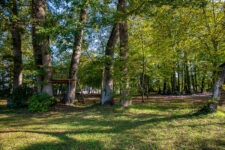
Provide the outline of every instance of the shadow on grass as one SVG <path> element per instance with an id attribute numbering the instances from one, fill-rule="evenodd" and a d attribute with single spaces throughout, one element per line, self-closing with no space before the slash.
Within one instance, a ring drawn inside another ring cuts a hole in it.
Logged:
<path id="1" fill-rule="evenodd" d="M 181 119 L 188 119 L 204 115 L 200 113 L 191 113 L 179 115 L 166 116 L 150 114 L 146 115 L 133 115 L 129 113 L 123 113 L 123 111 L 118 111 L 114 109 L 120 109 L 120 106 L 110 107 L 103 107 L 96 105 L 92 105 L 84 108 L 64 107 L 68 108 L 78 112 L 75 114 L 70 111 L 62 111 L 61 116 L 60 117 L 47 119 L 46 116 L 42 116 L 45 122 L 35 121 L 31 121 L 24 123 L 13 124 L 17 127 L 22 127 L 28 125 L 37 125 L 41 123 L 64 125 L 66 124 L 70 126 L 83 126 L 86 128 L 78 129 L 74 129 L 69 131 L 57 132 L 47 132 L 37 131 L 36 132 L 34 128 L 29 130 L 24 128 L 18 129 L 21 131 L 0 131 L 0 133 L 19 132 L 31 133 L 48 135 L 56 137 L 61 141 L 57 142 L 46 142 L 33 144 L 19 150 L 26 150 L 39 149 L 43 150 L 48 149 L 57 149 L 61 150 L 66 149 L 66 150 L 81 149 L 110 149 L 109 147 L 105 148 L 103 142 L 95 140 L 90 140 L 80 141 L 76 139 L 69 137 L 69 135 L 88 134 L 96 134 L 100 133 L 105 134 L 116 134 L 116 137 L 110 137 L 115 139 L 121 137 L 119 143 L 114 145 L 116 149 L 125 149 L 131 140 L 135 139 L 135 143 L 139 143 L 143 148 L 143 149 L 156 148 L 158 147 L 157 143 L 152 145 L 147 145 L 147 147 L 144 147 L 147 143 L 143 143 L 143 141 L 141 141 L 142 137 L 135 137 L 130 131 L 141 126 L 146 125 L 152 125 L 152 127 L 157 127 L 157 124 L 164 122 L 170 122 L 174 120 Z M 167 105 L 160 105 L 155 105 L 132 106 L 131 108 L 140 109 L 144 107 L 143 109 L 153 109 L 161 111 L 165 111 L 172 108 Z M 102 118 L 98 119 L 89 117 L 89 113 L 94 115 L 98 115 Z M 11 120 L 15 120 L 16 115 L 13 114 Z M 129 119 L 128 120 L 119 118 L 122 116 Z M 174 109 L 181 109 L 177 106 L 174 106 Z M 31 118 L 27 116 L 26 120 Z M 7 118 L 3 121 L 6 122 Z M 108 128 L 102 128 L 106 126 Z M 58 130 L 55 127 L 54 130 Z"/>
<path id="2" fill-rule="evenodd" d="M 171 121 L 175 119 L 184 118 L 189 118 L 198 116 L 204 114 L 198 113 L 200 112 L 189 114 L 178 115 L 174 115 L 167 117 L 161 117 L 165 115 L 155 114 L 141 114 L 123 113 L 127 111 L 118 105 L 113 107 L 109 106 L 105 107 L 98 105 L 100 104 L 94 104 L 96 105 L 91 105 L 87 107 L 81 108 L 63 105 L 62 107 L 55 109 L 57 113 L 27 113 L 23 110 L 19 118 L 18 115 L 19 109 L 12 113 L 12 111 L 3 111 L 8 117 L 0 119 L 1 122 L 4 122 L 5 125 L 12 127 L 20 127 L 32 125 L 39 125 L 41 121 L 32 121 L 32 117 L 44 119 L 41 122 L 41 123 L 56 124 L 67 124 L 72 126 L 83 125 L 98 126 L 100 127 L 105 126 L 109 126 L 114 127 L 107 131 L 103 130 L 99 132 L 107 132 L 107 133 L 116 131 L 120 132 L 124 130 L 128 130 L 145 124 L 153 124 L 165 121 Z M 140 110 L 144 109 L 151 109 L 165 112 L 171 109 L 181 109 L 183 106 L 158 104 L 150 105 L 134 105 L 129 108 L 140 109 Z M 115 120 L 111 120 L 112 117 L 125 117 L 131 120 L 120 120 L 122 119 Z M 101 117 L 100 119 L 92 118 L 86 118 L 90 115 L 96 115 Z M 11 123 L 10 121 L 19 119 L 23 119 L 23 122 Z M 56 119 L 51 119 L 51 118 L 56 116 Z M 73 112 L 77 112 L 75 116 Z M 46 119 L 48 116 L 50 119 Z M 120 109 L 119 111 L 116 109 Z M 0 111 L 0 115 L 1 113 L 2 111 Z"/>
<path id="3" fill-rule="evenodd" d="M 33 144 L 29 146 L 22 148 L 18 149 L 21 150 L 39 150 L 37 149 L 44 150 L 72 150 L 89 149 L 98 150 L 102 150 L 104 149 L 104 145 L 100 141 L 92 140 L 79 141 L 75 139 L 69 137 L 65 134 L 73 134 L 70 132 L 47 132 L 29 131 L 24 131 L 22 132 L 29 133 L 42 134 L 49 135 L 55 137 L 56 137 L 61 141 L 59 142 L 45 142 Z"/>
<path id="4" fill-rule="evenodd" d="M 146 104 L 137 105 L 133 105 L 129 107 L 132 108 L 140 110 L 156 110 L 164 112 L 167 112 L 169 110 L 184 109 L 186 109 L 195 108 L 195 109 L 200 107 L 202 105 L 190 104 L 180 104 L 174 103 L 166 104 L 160 103 L 156 104 L 158 103 L 154 104 L 150 103 L 144 103 Z"/>
<path id="5" fill-rule="evenodd" d="M 124 149 L 129 145 L 131 140 L 135 139 L 135 143 L 139 143 L 139 148 L 141 147 L 144 149 L 152 148 L 156 148 L 158 147 L 157 143 L 152 143 L 152 145 L 150 145 L 141 141 L 142 137 L 133 137 L 135 136 L 128 131 L 131 130 L 143 125 L 150 124 L 157 124 L 161 122 L 167 121 L 167 122 L 171 121 L 175 119 L 186 118 L 196 117 L 198 114 L 185 114 L 183 115 L 174 116 L 168 117 L 154 118 L 142 121 L 121 120 L 111 121 L 105 121 L 97 120 L 93 121 L 92 119 L 77 118 L 75 118 L 79 120 L 76 122 L 80 125 L 86 125 L 97 126 L 101 125 L 104 126 L 109 126 L 112 128 L 108 129 L 95 128 L 93 129 L 88 127 L 84 129 L 61 132 L 46 132 L 31 130 L 25 130 L 21 129 L 20 131 L 0 131 L 0 133 L 20 132 L 29 133 L 49 135 L 55 137 L 57 137 L 60 141 L 59 143 L 55 142 L 51 142 L 37 143 L 24 148 L 19 149 L 22 150 L 31 150 L 42 149 L 40 150 L 55 149 L 61 150 L 66 149 L 66 150 L 81 149 L 94 149 L 98 150 L 105 149 L 104 144 L 99 141 L 94 140 L 90 140 L 80 141 L 67 136 L 69 135 L 86 134 L 92 134 L 101 133 L 105 134 L 110 133 L 116 133 L 116 137 L 115 138 L 121 137 L 119 145 L 114 145 L 116 150 L 117 149 Z M 66 123 L 72 125 L 74 125 L 66 119 L 61 118 L 50 121 L 52 125 L 55 122 L 61 121 L 61 123 Z M 109 149 L 111 148 L 106 148 Z"/>
<path id="6" fill-rule="evenodd" d="M 49 124 L 67 124 L 71 126 L 84 126 L 86 125 L 98 127 L 100 128 L 91 129 L 88 127 L 81 130 L 68 132 L 62 132 L 66 134 L 69 133 L 75 134 L 90 133 L 120 133 L 124 132 L 128 130 L 131 130 L 140 126 L 148 124 L 149 125 L 154 124 L 158 124 L 161 122 L 168 122 L 179 119 L 189 119 L 191 118 L 206 115 L 204 114 L 197 113 L 193 113 L 191 114 L 175 115 L 167 117 L 151 116 L 157 118 L 151 118 L 149 119 L 145 118 L 145 120 L 138 120 L 140 116 L 127 116 L 130 117 L 130 120 L 120 120 L 122 119 L 114 120 L 107 120 L 91 118 L 86 118 L 79 116 L 74 117 L 76 118 L 71 119 L 71 117 L 64 118 L 66 117 L 54 119 L 47 122 Z M 111 127 L 108 129 L 101 129 L 101 127 Z M 16 131 L 18 132 L 32 132 L 30 131 Z M 33 124 L 39 124 L 41 123 L 37 122 Z M 5 132 L 1 131 L 0 132 L 1 133 Z M 6 132 L 6 133 L 9 131 L 4 131 Z M 48 133 L 50 132 L 46 132 L 44 133 Z M 33 125 L 32 122 L 31 125 Z M 19 126 L 20 125 L 16 126 L 19 127 Z M 15 131 L 11 131 L 14 132 L 16 132 Z"/>

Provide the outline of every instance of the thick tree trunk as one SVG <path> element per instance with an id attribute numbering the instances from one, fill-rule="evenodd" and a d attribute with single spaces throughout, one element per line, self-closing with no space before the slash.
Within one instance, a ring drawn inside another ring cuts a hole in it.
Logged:
<path id="1" fill-rule="evenodd" d="M 22 84 L 22 60 L 21 41 L 21 29 L 20 29 L 18 21 L 15 21 L 13 18 L 11 21 L 12 26 L 11 27 L 12 42 L 13 48 L 13 58 L 14 62 L 13 79 L 13 89 L 15 89 Z M 12 15 L 16 15 L 14 16 L 19 17 L 18 14 L 18 5 L 16 1 L 13 1 L 12 6 Z"/>
<path id="2" fill-rule="evenodd" d="M 222 70 L 218 72 L 217 71 L 218 78 L 215 78 L 215 80 L 213 92 L 213 99 L 217 99 L 220 100 L 221 91 L 221 87 L 224 82 L 225 78 L 225 63 L 220 66 L 220 67 Z"/>
<path id="3" fill-rule="evenodd" d="M 22 84 L 22 59 L 21 42 L 21 35 L 19 30 L 18 32 L 18 27 L 15 23 L 15 25 L 13 25 L 13 28 L 11 32 L 12 36 L 13 50 L 14 69 L 13 74 L 13 89 L 15 89 Z"/>
<path id="4" fill-rule="evenodd" d="M 52 66 L 51 55 L 49 51 L 49 40 L 48 36 L 47 36 L 42 33 L 38 33 L 38 27 L 44 27 L 45 22 L 46 18 L 46 0 L 32 0 L 32 16 L 33 20 L 32 25 L 32 39 L 34 54 L 36 68 L 39 72 L 37 77 L 38 91 L 39 92 L 44 92 L 51 96 L 53 96 L 53 92 L 52 85 L 49 81 L 51 80 L 52 76 Z"/>
<path id="5" fill-rule="evenodd" d="M 82 24 L 78 27 L 77 32 L 74 39 L 74 48 L 71 60 L 69 75 L 69 79 L 73 79 L 72 80 L 69 86 L 68 86 L 66 98 L 66 102 L 67 104 L 71 104 L 73 103 L 75 99 L 76 87 L 77 81 L 77 77 L 79 66 L 80 59 L 81 53 L 82 44 L 84 31 L 84 27 L 86 23 L 86 19 L 88 14 L 88 7 L 89 5 L 87 0 L 86 0 L 83 5 L 80 14 L 80 24 Z"/>
<path id="6" fill-rule="evenodd" d="M 112 29 L 110 37 L 108 41 L 105 53 L 106 58 L 105 67 L 104 77 L 103 90 L 102 94 L 101 103 L 102 105 L 106 103 L 114 104 L 113 97 L 113 77 L 112 79 L 113 66 L 114 48 L 116 44 L 118 38 L 119 32 L 119 24 L 117 23 L 115 23 Z"/>
<path id="7" fill-rule="evenodd" d="M 49 41 L 50 40 L 46 39 L 43 44 L 42 57 L 42 61 L 44 72 L 44 83 L 42 88 L 42 92 L 45 93 L 46 93 L 50 96 L 53 96 L 53 89 L 52 84 L 53 83 L 49 82 L 52 78 L 52 60 L 51 55 L 48 49 L 49 47 Z"/>
<path id="8" fill-rule="evenodd" d="M 122 69 L 121 67 L 123 74 L 122 88 L 121 95 L 122 93 L 121 103 L 124 107 L 128 107 L 132 102 L 129 98 L 129 87 L 128 72 L 128 68 L 126 64 L 128 60 L 128 27 L 126 18 L 122 20 L 120 20 L 119 27 L 120 46 L 120 54 L 122 65 Z M 126 13 L 126 0 L 119 0 L 119 3 L 118 10 L 121 14 L 125 15 Z"/>
<path id="9" fill-rule="evenodd" d="M 43 75 L 41 74 L 42 58 L 41 46 L 39 45 L 38 38 L 38 34 L 36 33 L 37 31 L 37 26 L 34 20 L 32 27 L 32 36 L 33 50 L 35 62 L 36 70 L 38 71 L 37 78 L 37 89 L 38 87 L 37 91 L 40 93 L 42 89 L 42 84 L 41 86 L 43 79 Z M 34 8 L 33 9 L 34 11 Z"/>
<path id="10" fill-rule="evenodd" d="M 220 67 L 221 70 L 217 72 L 215 72 L 216 75 L 214 79 L 215 83 L 214 81 L 213 95 L 212 97 L 213 99 L 217 99 L 218 101 L 218 102 L 214 101 L 216 102 L 210 102 L 209 101 L 208 106 L 210 110 L 210 112 L 214 112 L 213 113 L 217 112 L 217 107 L 218 103 L 220 103 L 221 89 L 221 87 L 225 80 L 225 63 L 223 63 Z"/>

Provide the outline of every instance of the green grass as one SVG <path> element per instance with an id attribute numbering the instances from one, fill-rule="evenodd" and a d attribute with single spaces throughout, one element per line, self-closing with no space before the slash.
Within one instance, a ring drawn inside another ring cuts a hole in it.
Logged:
<path id="1" fill-rule="evenodd" d="M 195 113 L 199 106 L 191 104 L 154 104 L 146 103 L 142 105 L 132 105 L 129 109 L 125 109 L 117 105 L 112 107 L 93 105 L 78 107 L 79 106 L 58 108 L 48 113 L 29 113 L 25 110 L 13 110 L 0 107 L 0 150 L 10 150 L 14 149 L 23 150 L 70 150 L 75 149 L 79 150 L 94 149 L 98 150 L 105 149 L 116 149 L 114 150 L 125 149 L 129 150 L 136 149 L 145 150 L 157 149 L 165 150 L 176 149 L 180 150 L 191 149 L 225 149 L 225 119 L 224 106 L 219 108 L 221 110 L 216 114 L 210 114 L 200 115 Z"/>

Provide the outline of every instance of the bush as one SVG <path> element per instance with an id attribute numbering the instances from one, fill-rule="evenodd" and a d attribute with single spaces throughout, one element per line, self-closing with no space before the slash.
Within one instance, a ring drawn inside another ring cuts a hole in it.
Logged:
<path id="1" fill-rule="evenodd" d="M 7 105 L 10 107 L 24 107 L 28 105 L 28 99 L 33 93 L 33 89 L 29 87 L 26 86 L 26 85 L 22 85 L 20 86 L 14 90 L 13 91 L 9 98 L 8 97 Z"/>
<path id="2" fill-rule="evenodd" d="M 218 103 L 219 101 L 219 99 L 217 98 L 210 98 L 209 100 L 208 98 L 208 103 Z"/>
<path id="3" fill-rule="evenodd" d="M 10 88 L 7 88 L 0 90 L 0 99 L 4 99 L 10 96 Z"/>
<path id="4" fill-rule="evenodd" d="M 50 110 L 50 106 L 54 104 L 54 97 L 50 96 L 46 93 L 37 93 L 33 95 L 29 98 L 29 102 L 30 101 L 28 108 L 28 111 L 33 112 L 46 112 Z"/>

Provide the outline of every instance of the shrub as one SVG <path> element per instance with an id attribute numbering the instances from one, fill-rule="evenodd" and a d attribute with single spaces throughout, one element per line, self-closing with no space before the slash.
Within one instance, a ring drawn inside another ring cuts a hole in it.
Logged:
<path id="1" fill-rule="evenodd" d="M 14 90 L 13 91 L 9 98 L 8 97 L 7 105 L 10 107 L 24 107 L 28 105 L 28 99 L 33 93 L 33 89 L 25 85 L 22 85 L 20 86 Z"/>
<path id="2" fill-rule="evenodd" d="M 54 104 L 54 97 L 50 96 L 46 93 L 36 93 L 30 97 L 29 100 L 30 102 L 28 107 L 28 111 L 33 112 L 46 112 L 50 110 L 50 106 Z"/>
<path id="3" fill-rule="evenodd" d="M 208 103 L 218 103 L 219 101 L 219 99 L 217 98 L 210 98 L 209 100 L 208 98 Z"/>
<path id="4" fill-rule="evenodd" d="M 6 89 L 1 89 L 0 92 L 0 99 L 4 99 L 10 96 L 10 88 L 4 88 Z"/>

